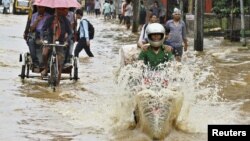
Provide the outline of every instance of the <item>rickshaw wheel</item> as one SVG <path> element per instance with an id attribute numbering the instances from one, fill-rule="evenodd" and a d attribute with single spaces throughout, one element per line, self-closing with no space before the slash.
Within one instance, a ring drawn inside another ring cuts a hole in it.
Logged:
<path id="1" fill-rule="evenodd" d="M 27 68 L 26 77 L 29 78 L 30 65 L 28 63 Z"/>
<path id="2" fill-rule="evenodd" d="M 51 87 L 52 85 L 53 91 L 55 91 L 55 88 L 57 84 L 58 73 L 57 70 L 57 66 L 54 62 L 51 67 L 50 74 L 50 82 L 49 80 Z"/>
<path id="3" fill-rule="evenodd" d="M 74 67 L 73 66 L 74 70 L 73 78 L 76 82 L 78 79 L 78 69 L 77 60 L 78 59 L 74 58 L 74 65 L 73 63 Z"/>
<path id="4" fill-rule="evenodd" d="M 23 78 L 24 80 L 25 76 L 26 65 L 22 65 L 21 73 L 20 76 L 22 80 Z"/>

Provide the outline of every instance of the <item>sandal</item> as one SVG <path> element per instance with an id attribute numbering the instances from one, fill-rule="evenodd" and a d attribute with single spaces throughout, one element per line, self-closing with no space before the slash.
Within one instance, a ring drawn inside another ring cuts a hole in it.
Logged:
<path id="1" fill-rule="evenodd" d="M 44 69 L 41 73 L 42 78 L 43 77 L 48 76 L 48 71 L 47 71 Z"/>

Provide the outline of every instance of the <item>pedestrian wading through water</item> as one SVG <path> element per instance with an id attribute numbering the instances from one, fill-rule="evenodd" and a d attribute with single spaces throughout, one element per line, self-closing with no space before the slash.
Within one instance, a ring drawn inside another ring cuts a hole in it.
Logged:
<path id="1" fill-rule="evenodd" d="M 88 24 L 89 38 L 89 39 L 93 39 L 94 38 L 94 34 L 95 30 L 93 25 L 86 19 L 82 19 L 85 20 L 86 20 Z M 79 33 L 80 28 L 79 26 L 79 28 L 76 34 L 76 41 L 78 41 L 80 37 L 80 31 Z M 81 22 L 80 25 L 80 26 L 84 26 L 83 25 Z"/>

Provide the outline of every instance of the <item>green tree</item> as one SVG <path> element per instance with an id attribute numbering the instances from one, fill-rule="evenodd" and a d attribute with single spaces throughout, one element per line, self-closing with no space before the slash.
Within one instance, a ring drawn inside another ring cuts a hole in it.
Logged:
<path id="1" fill-rule="evenodd" d="M 212 10 L 217 16 L 222 17 L 230 17 L 230 14 L 232 14 L 236 16 L 240 16 L 240 0 L 215 0 L 217 1 L 213 1 L 213 8 Z M 244 10 L 245 13 L 248 13 L 249 11 L 249 7 L 245 7 Z M 244 5 L 249 5 L 250 3 L 250 2 L 245 0 L 244 3 Z"/>

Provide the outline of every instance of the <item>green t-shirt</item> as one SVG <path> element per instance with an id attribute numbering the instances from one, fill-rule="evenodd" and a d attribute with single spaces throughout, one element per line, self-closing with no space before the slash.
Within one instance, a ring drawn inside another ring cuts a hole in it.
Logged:
<path id="1" fill-rule="evenodd" d="M 142 51 L 139 55 L 139 60 L 144 60 L 144 62 L 145 64 L 150 66 L 150 67 L 154 68 L 161 63 L 163 63 L 173 59 L 173 54 L 170 52 L 166 52 L 163 47 L 162 45 L 158 53 L 157 54 L 153 51 L 152 47 L 149 47 L 146 51 Z"/>

